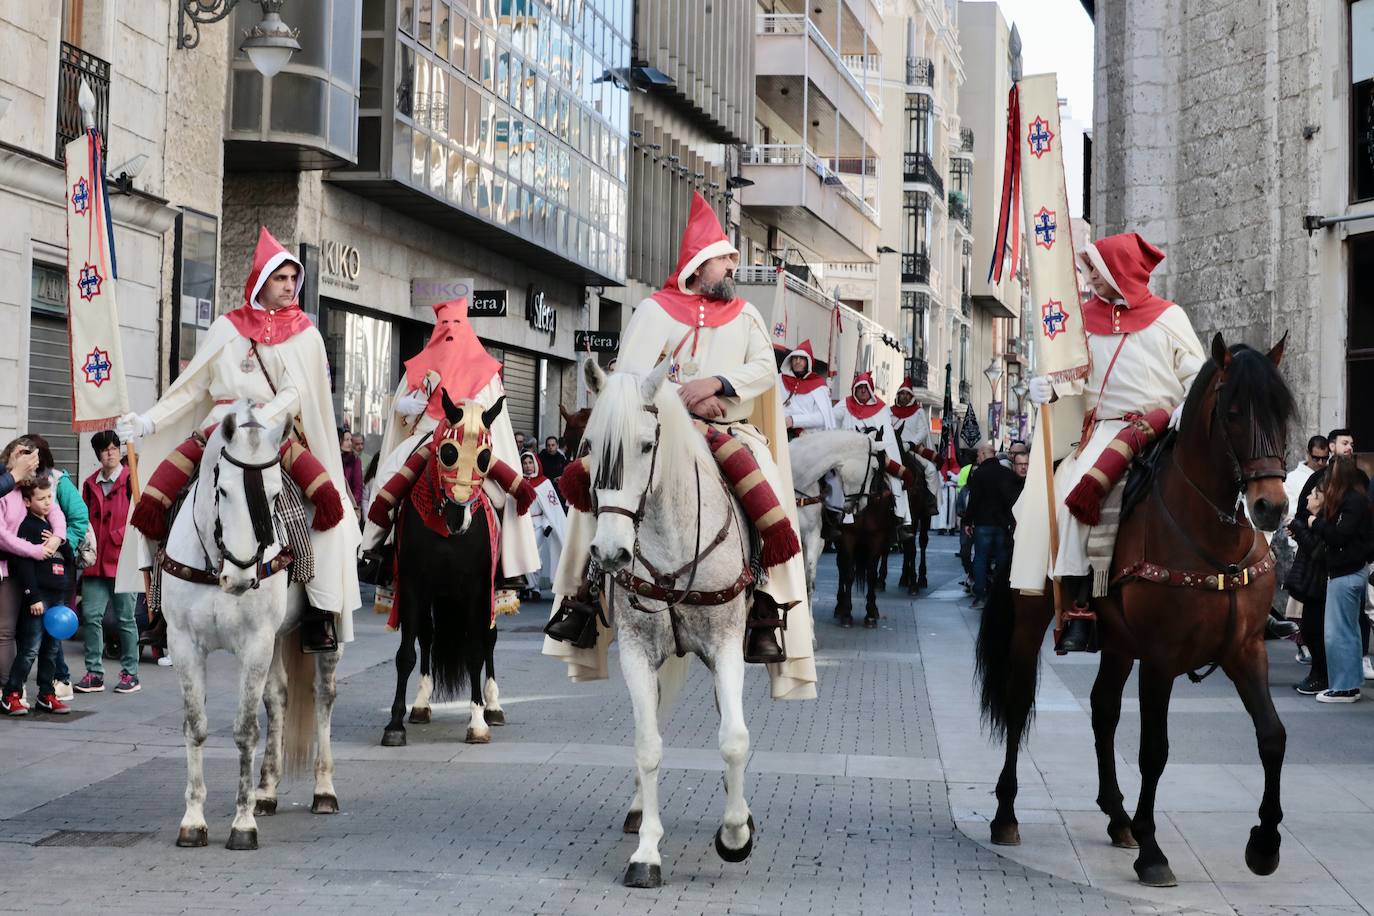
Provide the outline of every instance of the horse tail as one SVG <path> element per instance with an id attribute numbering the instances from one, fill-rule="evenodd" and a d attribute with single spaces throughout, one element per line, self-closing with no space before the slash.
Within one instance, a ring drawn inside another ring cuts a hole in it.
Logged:
<path id="1" fill-rule="evenodd" d="M 316 732 L 315 711 L 315 688 L 316 666 L 314 657 L 301 651 L 301 628 L 297 627 L 281 638 L 281 650 L 286 671 L 287 706 L 283 734 L 285 775 L 292 776 L 304 774 L 313 762 Z"/>
<path id="2" fill-rule="evenodd" d="M 433 696 L 441 700 L 461 699 L 468 680 L 466 657 L 467 643 L 467 621 L 470 611 L 460 602 L 445 606 L 440 610 L 439 603 L 435 602 L 431 610 L 431 624 L 429 628 L 431 673 L 433 681 Z"/>
<path id="3" fill-rule="evenodd" d="M 659 693 L 658 712 L 660 719 L 660 728 L 666 719 L 670 708 L 680 694 L 688 676 L 689 668 L 688 656 L 679 657 L 673 654 L 663 663 L 658 672 L 658 681 Z"/>
<path id="4" fill-rule="evenodd" d="M 1013 716 L 1011 690 L 1022 686 L 1014 683 L 1014 671 L 1017 660 L 1013 658 L 1016 623 L 1015 594 L 1010 585 L 1010 563 L 1002 565 L 991 584 L 982 615 L 976 644 L 975 677 L 979 684 L 981 714 L 984 727 L 996 741 L 1006 741 Z M 1029 704 L 1029 714 L 1033 716 L 1036 687 L 1039 670 L 1039 654 L 1036 650 L 1029 697 L 1021 701 Z M 1023 728 L 1021 736 L 1029 735 L 1029 728 Z"/>

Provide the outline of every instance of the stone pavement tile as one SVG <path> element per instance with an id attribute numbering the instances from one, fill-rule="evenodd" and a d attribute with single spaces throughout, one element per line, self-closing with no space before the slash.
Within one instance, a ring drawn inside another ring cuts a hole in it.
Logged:
<path id="1" fill-rule="evenodd" d="M 996 853 L 1025 866 L 1082 884 L 1091 883 L 1081 864 L 1072 839 L 1062 823 L 1031 822 L 1018 819 L 1022 845 L 1014 847 L 992 847 L 988 838 L 986 821 L 956 821 L 966 836 L 973 837 Z"/>
<path id="2" fill-rule="evenodd" d="M 703 770 L 715 772 L 724 772 L 725 765 L 719 749 L 701 748 L 690 748 L 671 746 L 664 749 L 663 764 L 664 769 L 682 769 Z M 746 771 L 764 771 L 752 754 L 746 766 Z M 634 766 L 632 755 L 631 766 Z"/>
<path id="3" fill-rule="evenodd" d="M 1218 882 L 1218 886 L 1228 902 L 1240 912 L 1244 913 L 1254 906 L 1280 906 L 1295 907 L 1318 906 L 1340 906 L 1359 907 L 1358 903 L 1341 887 L 1333 883 L 1295 882 L 1276 880 L 1276 875 L 1269 879 L 1238 883 L 1230 882 Z"/>
<path id="4" fill-rule="evenodd" d="M 1198 882 L 1182 882 L 1174 888 L 1154 888 L 1141 885 L 1137 880 L 1129 880 L 1094 882 L 1094 887 L 1104 891 L 1134 898 L 1143 898 L 1154 902 L 1167 909 L 1162 911 L 1207 914 L 1211 916 L 1237 916 L 1237 911 L 1226 899 L 1222 893 L 1210 880 Z M 1307 911 L 1303 909 L 1303 916 L 1308 916 Z M 1251 916 L 1247 909 L 1244 916 Z"/>
<path id="5" fill-rule="evenodd" d="M 1275 875 L 1265 878 L 1252 874 L 1244 863 L 1244 850 L 1252 827 L 1258 820 L 1254 814 L 1222 812 L 1217 813 L 1172 812 L 1167 817 L 1186 839 L 1193 852 L 1218 884 L 1267 886 L 1282 883 L 1304 884 L 1314 891 L 1313 903 L 1330 902 L 1316 894 L 1317 887 L 1336 887 L 1329 870 L 1286 829 L 1282 826 L 1281 864 Z"/>
<path id="6" fill-rule="evenodd" d="M 1080 864 L 1094 885 L 1135 880 L 1133 865 L 1137 856 L 1136 850 L 1119 849 L 1111 845 L 1106 833 L 1107 816 L 1096 812 L 1064 812 L 1064 818 L 1075 845 Z M 1156 816 L 1156 838 L 1178 880 L 1186 883 L 1211 882 L 1212 877 L 1178 829 L 1168 816 Z"/>
<path id="7" fill-rule="evenodd" d="M 1374 811 L 1369 803 L 1374 800 L 1374 792 L 1369 793 L 1368 800 L 1360 796 L 1361 781 L 1374 778 L 1374 767 L 1347 766 L 1332 764 L 1292 764 L 1283 767 L 1281 781 L 1284 800 L 1302 813 L 1328 812 L 1338 814 L 1365 812 L 1369 821 L 1374 823 Z M 1256 765 L 1230 765 L 1226 768 L 1244 785 L 1254 798 L 1257 807 L 1263 793 L 1264 775 L 1262 766 Z"/>
<path id="8" fill-rule="evenodd" d="M 867 755 L 847 755 L 845 775 L 852 778 L 908 779 L 919 780 L 944 780 L 942 763 L 937 759 L 890 757 Z"/>
<path id="9" fill-rule="evenodd" d="M 613 766 L 621 768 L 636 768 L 634 747 L 571 743 L 564 746 L 552 757 L 553 765 L 576 765 Z M 665 748 L 665 759 L 668 752 Z"/>
<path id="10" fill-rule="evenodd" d="M 1342 788 L 1354 795 L 1367 807 L 1374 811 L 1374 764 L 1350 763 L 1329 769 L 1321 767 L 1314 772 L 1319 777 L 1333 777 L 1339 773 Z M 1284 766 L 1285 786 L 1289 785 L 1287 775 L 1292 767 Z"/>
<path id="11" fill-rule="evenodd" d="M 789 752 L 759 751 L 751 755 L 751 764 L 756 771 L 779 774 L 811 775 L 822 776 L 843 776 L 845 772 L 845 756 L 838 754 L 829 755 Z"/>

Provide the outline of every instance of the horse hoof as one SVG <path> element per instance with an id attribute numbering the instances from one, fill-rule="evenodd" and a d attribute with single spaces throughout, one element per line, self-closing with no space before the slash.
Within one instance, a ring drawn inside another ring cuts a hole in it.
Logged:
<path id="1" fill-rule="evenodd" d="M 722 839 L 723 827 L 720 827 L 715 836 L 715 850 L 722 860 L 732 863 L 744 862 L 751 855 L 754 839 L 754 831 L 750 826 L 748 840 L 741 849 L 733 850 L 725 846 Z"/>
<path id="2" fill-rule="evenodd" d="M 258 849 L 258 834 L 256 829 L 235 829 L 231 830 L 225 849 L 237 851 L 246 851 Z"/>
<path id="3" fill-rule="evenodd" d="M 491 739 L 489 733 L 478 733 L 474 728 L 469 728 L 466 733 L 465 742 L 469 744 L 489 744 Z"/>
<path id="4" fill-rule="evenodd" d="M 878 626 L 878 618 L 875 616 L 866 616 L 863 624 L 865 628 L 872 629 L 876 629 Z"/>
<path id="5" fill-rule="evenodd" d="M 429 724 L 431 720 L 432 711 L 430 707 L 412 707 L 409 716 L 409 721 L 414 724 Z"/>
<path id="6" fill-rule="evenodd" d="M 1108 828 L 1108 833 L 1113 847 L 1124 849 L 1139 849 L 1139 844 L 1135 839 L 1129 825 L 1124 825 L 1118 828 L 1110 826 Z"/>
<path id="7" fill-rule="evenodd" d="M 506 722 L 503 710 L 498 709 L 494 710 L 488 709 L 484 709 L 484 718 L 487 724 L 491 726 L 504 726 Z"/>
<path id="8" fill-rule="evenodd" d="M 842 628 L 853 628 L 853 619 L 849 616 L 841 616 L 839 622 L 839 626 Z"/>
<path id="9" fill-rule="evenodd" d="M 638 834 L 642 823 L 642 811 L 629 811 L 625 818 L 622 829 L 624 834 Z"/>
<path id="10" fill-rule="evenodd" d="M 381 742 L 381 746 L 388 747 L 402 747 L 407 745 L 406 733 L 404 729 L 384 730 Z"/>
<path id="11" fill-rule="evenodd" d="M 1280 854 L 1277 842 L 1279 838 L 1276 831 L 1274 837 L 1273 849 L 1266 849 L 1270 844 L 1263 841 L 1261 837 L 1261 828 L 1257 826 L 1252 829 L 1250 839 L 1247 844 L 1245 855 L 1246 864 L 1252 873 L 1261 876 L 1267 876 L 1273 874 L 1277 869 L 1280 859 Z"/>
<path id="12" fill-rule="evenodd" d="M 1018 823 L 1004 824 L 992 823 L 991 828 L 991 841 L 993 845 L 1014 846 L 1019 846 L 1021 842 Z"/>
<path id="13" fill-rule="evenodd" d="M 276 814 L 278 802 L 276 798 L 258 798 L 255 802 L 254 816 L 271 816 Z"/>
<path id="14" fill-rule="evenodd" d="M 1171 868 L 1165 863 L 1145 866 L 1136 865 L 1136 869 L 1140 883 L 1147 886 L 1164 888 L 1177 886 L 1177 880 Z"/>
<path id="15" fill-rule="evenodd" d="M 631 862 L 626 871 L 623 882 L 625 886 L 633 888 L 649 889 L 662 887 L 662 882 L 661 866 L 642 863 Z"/>
<path id="16" fill-rule="evenodd" d="M 208 847 L 208 828 L 204 826 L 198 827 L 181 827 L 177 837 L 176 846 L 184 848 Z"/>
<path id="17" fill-rule="evenodd" d="M 339 807 L 337 797 L 331 794 L 315 794 L 313 798 L 311 810 L 312 814 L 328 815 L 337 814 L 339 811 Z"/>

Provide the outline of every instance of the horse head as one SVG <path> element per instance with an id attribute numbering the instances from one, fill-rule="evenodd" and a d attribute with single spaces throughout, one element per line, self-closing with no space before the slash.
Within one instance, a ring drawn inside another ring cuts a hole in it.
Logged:
<path id="1" fill-rule="evenodd" d="M 567 454 L 572 457 L 577 457 L 591 410 L 585 407 L 569 413 L 561 404 L 559 410 L 564 423 L 561 437 Z"/>
<path id="2" fill-rule="evenodd" d="M 666 360 L 644 376 L 622 371 L 607 376 L 593 360 L 587 360 L 585 374 L 589 388 L 598 395 L 596 406 L 590 413 L 585 432 L 596 512 L 596 528 L 590 551 L 596 563 L 608 572 L 617 572 L 631 562 L 639 528 L 651 496 L 668 494 L 670 485 L 688 480 L 693 463 L 705 458 L 705 445 L 673 388 L 665 386 L 670 364 Z"/>
<path id="3" fill-rule="evenodd" d="M 210 496 L 214 514 L 214 543 L 220 555 L 219 584 L 228 593 L 238 595 L 258 586 L 262 560 L 266 550 L 277 543 L 272 509 L 282 488 L 281 445 L 290 429 L 289 421 L 277 429 L 268 429 L 257 419 L 249 402 L 243 401 L 223 419 L 208 443 L 204 459 L 210 466 L 202 469 L 202 480 L 207 478 L 214 484 Z"/>
<path id="4" fill-rule="evenodd" d="M 467 400 L 454 405 L 445 390 L 441 390 L 445 421 L 434 433 L 434 450 L 435 472 L 441 497 L 441 511 L 450 535 L 465 533 L 471 522 L 471 508 L 493 459 L 489 429 L 503 409 L 505 397 L 501 397 L 489 408 L 484 411 L 476 401 Z"/>
<path id="5" fill-rule="evenodd" d="M 1188 395 L 1180 425 L 1179 449 L 1185 454 L 1205 458 L 1223 479 L 1217 483 L 1225 488 L 1224 498 L 1233 500 L 1238 491 L 1244 495 L 1250 518 L 1260 530 L 1275 531 L 1286 513 L 1287 501 L 1284 485 L 1286 470 L 1284 461 L 1289 424 L 1295 413 L 1295 402 L 1278 369 L 1286 343 L 1287 334 L 1265 354 L 1240 343 L 1228 346 L 1219 332 L 1212 340 L 1211 358 L 1200 371 Z"/>

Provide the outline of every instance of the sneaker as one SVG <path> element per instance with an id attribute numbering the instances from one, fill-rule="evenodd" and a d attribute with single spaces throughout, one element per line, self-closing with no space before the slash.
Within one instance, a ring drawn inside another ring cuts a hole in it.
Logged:
<path id="1" fill-rule="evenodd" d="M 72 699 L 74 695 L 74 691 L 73 687 L 69 681 L 54 681 L 54 688 L 55 694 L 59 699 L 66 700 Z"/>
<path id="2" fill-rule="evenodd" d="M 170 656 L 163 654 L 156 660 L 159 667 L 173 667 L 173 662 Z"/>
<path id="3" fill-rule="evenodd" d="M 122 671 L 117 685 L 113 688 L 113 692 L 120 694 L 127 694 L 139 691 L 141 687 L 139 680 L 137 677 Z"/>
<path id="4" fill-rule="evenodd" d="M 1295 656 L 1295 661 L 1304 665 L 1311 665 L 1312 661 L 1310 652 L 1305 645 L 1298 646 L 1298 651 Z"/>
<path id="5" fill-rule="evenodd" d="M 1364 656 L 1362 661 L 1363 669 L 1363 679 L 1366 681 L 1374 680 L 1374 660 L 1369 656 Z"/>
<path id="6" fill-rule="evenodd" d="M 1316 695 L 1317 702 L 1326 703 L 1353 703 L 1361 700 L 1361 691 L 1357 688 L 1352 688 L 1347 690 L 1326 690 Z"/>
<path id="7" fill-rule="evenodd" d="M 105 688 L 103 677 L 88 672 L 73 688 L 76 692 L 85 693 L 90 693 L 103 692 Z"/>
<path id="8" fill-rule="evenodd" d="M 23 704 L 21 694 L 16 691 L 9 691 L 0 696 L 0 712 L 12 717 L 24 716 L 28 714 L 28 708 Z"/>
<path id="9" fill-rule="evenodd" d="M 1294 689 L 1299 693 L 1306 696 L 1316 696 L 1326 690 L 1328 686 L 1326 682 L 1309 676 L 1301 682 L 1294 685 Z"/>
<path id="10" fill-rule="evenodd" d="M 71 713 L 71 708 L 65 703 L 54 693 L 48 693 L 39 695 L 38 704 L 38 708 L 48 713 L 58 715 L 65 715 Z"/>

